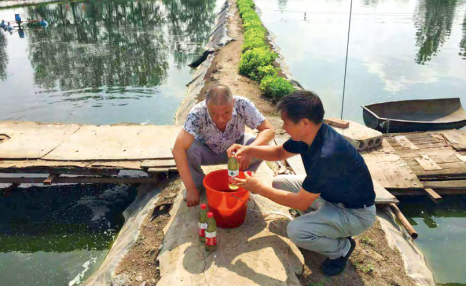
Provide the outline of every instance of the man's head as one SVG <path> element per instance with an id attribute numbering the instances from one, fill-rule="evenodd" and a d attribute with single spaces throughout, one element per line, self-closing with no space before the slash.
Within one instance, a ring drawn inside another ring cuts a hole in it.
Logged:
<path id="1" fill-rule="evenodd" d="M 280 113 L 281 111 L 281 117 L 284 122 L 283 128 L 291 137 L 294 141 L 302 141 L 310 135 L 312 134 L 316 134 L 322 123 L 324 115 L 324 109 L 320 98 L 314 93 L 310 91 L 301 90 L 299 91 L 295 91 L 283 98 L 278 104 L 277 108 Z"/>
<path id="2" fill-rule="evenodd" d="M 224 131 L 228 123 L 231 119 L 234 105 L 234 99 L 231 91 L 228 86 L 222 85 L 216 85 L 209 88 L 206 93 L 206 103 L 210 116 L 218 128 L 222 131 Z"/>

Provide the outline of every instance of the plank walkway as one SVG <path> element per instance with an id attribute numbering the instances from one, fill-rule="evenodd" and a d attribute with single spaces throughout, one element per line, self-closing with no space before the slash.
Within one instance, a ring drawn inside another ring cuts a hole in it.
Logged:
<path id="1" fill-rule="evenodd" d="M 176 165 L 171 152 L 176 137 L 181 127 L 127 124 L 109 125 L 50 124 L 31 122 L 0 121 L 0 183 L 20 184 L 25 183 L 109 183 L 136 183 L 151 182 L 156 174 L 176 171 Z M 420 132 L 384 135 L 380 146 L 360 152 L 369 167 L 377 192 L 377 203 L 392 203 L 397 201 L 393 195 L 427 195 L 435 201 L 441 200 L 441 194 L 466 194 L 466 132 L 458 129 L 434 132 Z M 286 160 L 296 174 L 306 175 L 299 155 Z M 140 178 L 127 178 L 117 175 L 126 170 L 144 171 L 149 176 Z M 276 144 L 281 144 L 288 138 L 276 136 Z M 35 174 L 21 177 L 10 173 Z M 364 128 L 354 125 L 353 128 Z"/>
<path id="2" fill-rule="evenodd" d="M 163 126 L 124 124 L 116 125 L 49 124 L 30 122 L 20 122 L 2 121 L 0 125 L 0 173 L 32 173 L 46 175 L 32 177 L 4 176 L 0 176 L 0 183 L 33 183 L 42 182 L 46 184 L 62 182 L 79 183 L 85 182 L 98 183 L 118 182 L 125 183 L 140 183 L 150 181 L 154 178 L 121 178 L 115 177 L 122 170 L 130 170 L 143 171 L 150 174 L 177 170 L 171 151 L 175 139 L 180 129 L 180 126 Z M 78 175 L 86 177 L 59 177 L 62 175 Z M 50 174 L 56 176 L 46 181 Z M 110 176 L 106 178 L 88 176 Z"/>

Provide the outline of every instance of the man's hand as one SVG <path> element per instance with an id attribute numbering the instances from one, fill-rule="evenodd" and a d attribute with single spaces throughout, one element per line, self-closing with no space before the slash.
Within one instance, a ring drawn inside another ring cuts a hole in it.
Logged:
<path id="1" fill-rule="evenodd" d="M 227 150 L 227 154 L 229 159 L 231 157 L 233 152 L 238 153 L 238 149 L 239 150 L 244 147 L 245 147 L 245 146 L 238 144 L 235 144 L 231 145 Z"/>
<path id="2" fill-rule="evenodd" d="M 252 176 L 249 176 L 248 172 L 244 172 L 245 178 L 245 179 L 234 178 L 234 184 L 256 194 L 261 194 L 261 191 L 263 187 L 263 185 L 258 179 L 254 177 L 254 173 L 252 173 Z"/>
<path id="3" fill-rule="evenodd" d="M 192 189 L 190 190 L 186 190 L 186 202 L 188 207 L 194 207 L 198 205 L 199 205 L 200 195 L 199 196 L 199 191 L 196 189 Z"/>
<path id="4" fill-rule="evenodd" d="M 228 156 L 229 158 L 231 157 L 233 152 L 236 152 L 235 156 L 240 164 L 239 169 L 242 170 L 246 170 L 249 166 L 252 159 L 252 157 L 249 153 L 249 147 L 247 146 L 242 145 L 238 144 L 233 144 L 227 151 Z"/>

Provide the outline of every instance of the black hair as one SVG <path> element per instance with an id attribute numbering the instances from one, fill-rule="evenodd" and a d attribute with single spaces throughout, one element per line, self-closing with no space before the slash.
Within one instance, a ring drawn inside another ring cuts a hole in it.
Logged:
<path id="1" fill-rule="evenodd" d="M 298 90 L 293 92 L 286 96 L 278 103 L 277 108 L 279 112 L 286 113 L 286 116 L 295 123 L 297 123 L 301 120 L 305 118 L 317 124 L 322 123 L 324 116 L 325 111 L 324 110 L 323 105 L 318 95 L 311 91 L 302 90 Z"/>

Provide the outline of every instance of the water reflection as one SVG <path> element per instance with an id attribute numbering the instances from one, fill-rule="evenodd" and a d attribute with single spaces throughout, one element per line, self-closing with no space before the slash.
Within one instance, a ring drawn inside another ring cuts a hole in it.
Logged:
<path id="1" fill-rule="evenodd" d="M 6 69 L 8 62 L 8 57 L 6 49 L 7 42 L 6 35 L 0 34 L 0 81 L 5 79 L 6 77 Z M 0 32 L 1 34 L 1 30 Z"/>
<path id="2" fill-rule="evenodd" d="M 199 42 L 203 42 L 209 34 L 209 25 L 204 24 L 211 19 L 214 1 L 164 1 L 165 7 L 156 2 L 108 2 L 70 3 L 66 5 L 44 6 L 28 8 L 28 13 L 33 19 L 45 17 L 52 23 L 53 29 L 30 31 L 30 55 L 35 73 L 34 78 L 36 84 L 47 89 L 56 89 L 69 91 L 63 94 L 74 101 L 88 99 L 87 95 L 77 98 L 70 98 L 75 93 L 94 94 L 104 91 L 108 93 L 125 93 L 127 87 L 145 87 L 137 92 L 138 97 L 150 96 L 153 90 L 149 88 L 164 84 L 169 66 L 169 54 L 174 53 L 175 64 L 179 68 L 187 64 L 189 57 L 198 50 Z M 109 96 L 107 100 L 122 98 Z M 99 93 L 94 99 L 103 96 Z"/>
<path id="3" fill-rule="evenodd" d="M 421 0 L 415 20 L 415 26 L 417 27 L 416 38 L 416 46 L 419 48 L 415 62 L 419 64 L 424 64 L 429 61 L 440 52 L 440 49 L 451 34 L 452 26 L 454 20 L 455 12 L 457 4 L 457 0 L 449 0 L 445 1 L 435 0 Z"/>
<path id="4" fill-rule="evenodd" d="M 466 59 L 466 12 L 465 14 L 462 26 L 463 32 L 463 37 L 460 43 L 460 47 L 461 51 L 460 51 L 459 55 L 463 57 L 463 59 Z"/>
<path id="5" fill-rule="evenodd" d="M 4 93 L 4 103 L 0 108 L 1 120 L 22 120 L 74 122 L 96 124 L 108 124 L 122 122 L 164 124 L 172 124 L 175 112 L 186 92 L 185 84 L 191 80 L 191 69 L 186 65 L 200 54 L 216 21 L 214 10 L 220 7 L 221 0 L 195 0 L 131 1 L 117 0 L 43 5 L 0 11 L 0 15 L 6 18 L 19 12 L 24 19 L 46 19 L 49 24 L 44 30 L 37 23 L 29 25 L 24 29 L 25 39 L 7 34 L 8 44 L 6 48 L 10 63 L 3 65 L 3 80 L 0 79 L 0 88 Z"/>

